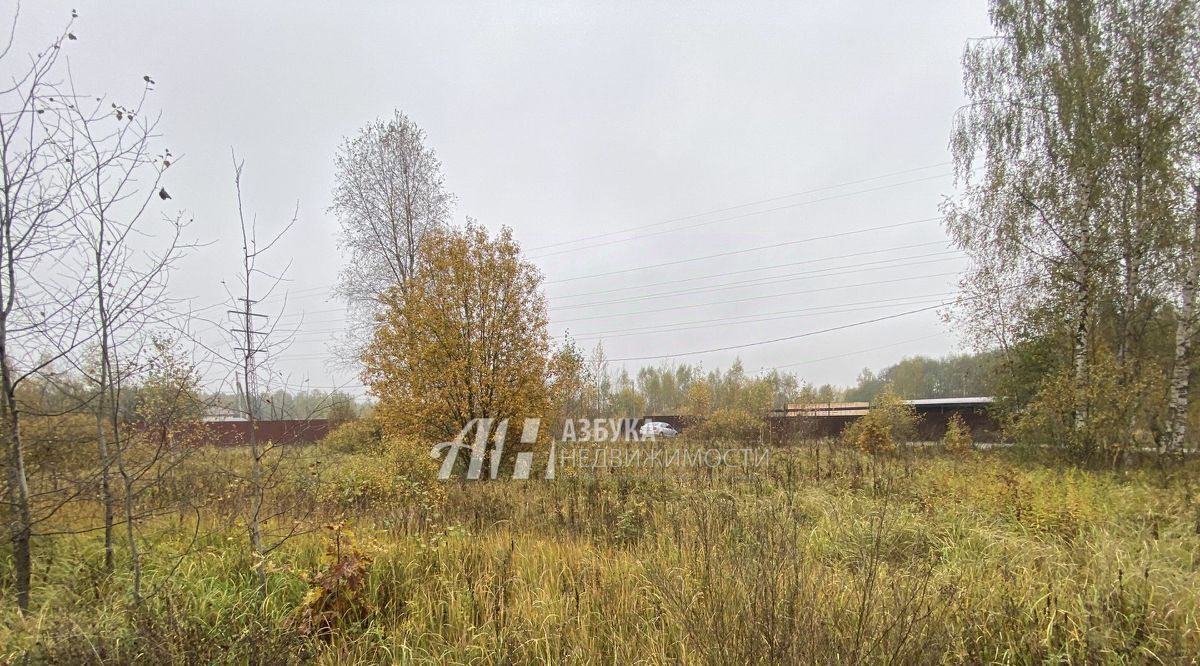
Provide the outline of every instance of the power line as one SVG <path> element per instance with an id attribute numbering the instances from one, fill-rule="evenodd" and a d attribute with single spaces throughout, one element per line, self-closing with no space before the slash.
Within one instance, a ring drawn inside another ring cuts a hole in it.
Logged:
<path id="1" fill-rule="evenodd" d="M 529 248 L 530 252 L 608 237 L 642 229 L 655 227 L 676 222 L 727 212 L 750 206 L 763 204 L 803 195 L 826 191 L 846 186 L 864 183 L 950 165 L 953 162 L 943 162 L 935 164 L 913 168 L 861 179 L 839 183 L 736 205 L 683 216 L 649 224 L 633 226 L 618 230 L 566 241 L 562 241 Z"/>
<path id="2" fill-rule="evenodd" d="M 911 343 L 944 336 L 948 333 L 945 331 L 940 331 L 934 334 L 883 345 L 867 348 L 830 356 L 787 364 L 762 368 L 755 374 L 759 373 L 821 362 L 854 356 L 864 353 L 901 346 Z"/>
<path id="3" fill-rule="evenodd" d="M 919 313 L 933 310 L 951 304 L 953 301 L 946 301 L 935 305 L 861 321 L 799 334 L 754 342 L 708 349 L 654 356 L 629 357 L 608 359 L 613 362 L 656 360 L 735 350 L 803 338 L 825 333 L 839 331 Z"/>
<path id="4" fill-rule="evenodd" d="M 280 319 L 287 317 L 289 318 L 296 317 L 301 317 L 314 314 L 325 314 L 335 312 L 345 312 L 347 308 L 343 307 L 330 308 L 326 309 L 306 311 L 297 313 L 286 313 L 279 316 Z"/>
<path id="5" fill-rule="evenodd" d="M 646 264 L 630 268 L 559 279 L 545 282 L 542 284 L 553 284 L 614 275 L 671 266 L 771 249 L 796 245 L 806 243 L 904 227 L 932 221 L 939 221 L 944 218 L 938 216 L 866 228 L 862 229 L 769 244 L 738 250 L 734 250 L 691 258 L 653 264 Z"/>
<path id="6" fill-rule="evenodd" d="M 574 337 L 576 340 L 602 338 L 606 336 L 625 337 L 619 334 L 642 331 L 657 332 L 661 329 L 670 329 L 674 327 L 689 327 L 695 325 L 727 322 L 736 323 L 747 323 L 789 318 L 781 315 L 794 315 L 800 313 L 830 314 L 835 312 L 818 312 L 854 306 L 870 306 L 886 304 L 913 304 L 924 300 L 942 298 L 955 292 L 940 292 L 938 293 L 906 296 L 886 299 L 878 299 L 804 308 L 754 313 L 736 316 L 673 322 L 637 327 L 632 327 L 580 333 Z M 321 342 L 329 338 L 329 334 L 345 331 L 344 327 L 335 327 L 309 330 L 299 329 L 293 340 L 298 343 L 308 343 Z"/>
<path id="7" fill-rule="evenodd" d="M 790 276 L 773 276 L 769 278 L 724 285 L 714 285 L 697 289 L 612 300 L 598 303 L 579 304 L 562 308 L 591 307 L 695 293 L 704 293 L 726 289 L 784 282 L 799 276 L 810 276 L 829 277 L 873 270 L 891 269 L 933 263 L 943 260 L 925 261 L 841 270 L 847 267 L 833 267 L 794 274 Z M 854 305 L 870 305 L 918 299 L 919 295 L 894 299 L 882 299 L 795 310 L 788 310 L 695 321 L 660 324 L 650 326 L 619 329 L 580 335 L 578 339 L 601 337 L 610 334 L 614 337 L 625 337 L 625 333 L 641 331 L 664 332 L 675 327 L 683 327 L 703 323 L 731 322 L 736 320 L 769 321 L 788 317 L 769 317 L 769 315 L 817 311 Z M 656 309 L 652 311 L 612 314 L 594 317 L 586 317 L 563 320 L 555 323 L 563 323 L 591 319 L 653 313 L 670 310 L 740 302 L 795 294 L 837 290 L 859 286 L 869 286 L 925 277 L 939 277 L 949 274 L 936 274 L 932 276 L 919 276 L 793 292 L 785 292 L 750 298 Z M 321 342 L 344 330 L 344 326 L 306 330 L 299 327 L 294 338 L 296 342 Z M 860 266 L 898 261 L 948 253 L 932 253 L 850 266 Z M 309 323 L 335 323 L 342 320 L 317 320 Z"/>
<path id="8" fill-rule="evenodd" d="M 916 262 L 904 264 L 893 263 L 935 257 L 963 256 L 957 249 L 941 252 L 920 254 L 868 262 L 855 263 L 812 270 L 704 286 L 685 290 L 642 295 L 593 303 L 551 306 L 551 309 L 560 310 L 652 299 L 658 297 L 683 295 L 741 287 L 769 285 L 802 277 L 828 277 L 858 272 L 888 268 L 900 268 L 934 262 Z M 807 262 L 791 262 L 772 266 L 735 271 L 642 285 L 636 285 L 612 289 L 562 295 L 554 298 L 569 298 L 672 284 L 802 264 Z M 942 240 L 929 243 L 915 244 L 882 250 L 854 253 L 810 260 L 814 262 L 874 254 L 908 248 L 943 244 Z M 346 321 L 343 319 L 306 320 L 305 324 L 337 323 Z M 344 330 L 344 326 L 319 330 L 325 332 L 333 332 Z M 321 311 L 312 311 L 308 314 L 314 314 Z"/>
<path id="9" fill-rule="evenodd" d="M 332 296 L 332 288 L 327 286 L 313 287 L 294 290 L 289 290 L 282 294 L 264 299 L 258 302 L 259 304 L 274 303 L 289 300 L 303 300 L 317 297 L 323 295 L 328 295 Z M 193 314 L 203 312 L 227 305 L 229 299 L 221 299 L 223 300 L 189 311 Z M 189 302 L 197 297 L 189 297 L 182 300 Z M 327 294 L 310 293 L 325 291 Z M 293 297 L 298 294 L 302 295 Z"/>
<path id="10" fill-rule="evenodd" d="M 919 313 L 933 310 L 967 300 L 975 300 L 978 296 L 967 296 L 933 305 L 885 316 L 788 336 L 742 344 L 709 349 L 654 356 L 630 357 L 608 359 L 613 362 L 654 360 L 672 358 L 740 349 L 758 346 L 808 337 L 825 333 L 839 331 Z M 1005 292 L 1025 287 L 1019 284 L 1003 288 Z"/>
<path id="11" fill-rule="evenodd" d="M 961 258 L 961 254 L 955 250 L 950 252 L 934 253 L 870 263 L 883 263 L 884 265 L 871 266 L 859 268 L 851 266 L 847 271 L 840 267 L 834 267 L 812 271 L 803 271 L 786 275 L 769 277 L 671 292 L 665 292 L 586 303 L 557 306 L 550 308 L 557 311 L 643 301 L 661 298 L 683 296 L 757 286 L 773 285 L 793 281 L 797 279 L 811 279 L 815 277 L 829 277 L 881 270 L 888 270 L 942 262 Z M 934 256 L 942 256 L 938 259 L 889 264 L 891 262 L 909 259 L 919 259 Z M 944 255 L 956 255 L 952 257 Z"/>
<path id="12" fill-rule="evenodd" d="M 577 341 L 585 341 L 649 335 L 732 326 L 744 324 L 793 319 L 834 314 L 868 311 L 894 307 L 901 304 L 894 303 L 889 305 L 879 305 L 849 308 L 838 308 L 834 306 L 816 309 L 806 312 L 783 316 L 768 317 L 738 321 L 681 327 L 673 327 L 647 331 L 602 335 L 583 335 L 572 338 Z M 937 299 L 912 299 L 902 305 L 910 305 L 941 302 Z"/>
<path id="13" fill-rule="evenodd" d="M 708 275 L 624 288 L 561 295 L 554 298 L 571 298 L 580 296 L 598 294 L 607 291 L 619 291 L 651 286 L 661 286 L 674 283 L 685 282 L 783 267 L 805 263 L 806 262 L 790 262 L 783 264 Z M 829 272 L 845 269 L 884 263 L 940 255 L 958 251 L 949 251 L 945 253 L 931 253 L 906 257 L 895 258 L 873 262 L 865 262 L 789 274 L 794 277 L 810 273 L 817 275 L 824 273 L 826 277 L 837 274 Z M 819 262 L 837 259 L 876 254 L 904 249 L 944 244 L 944 240 L 913 244 L 878 250 L 866 251 L 813 259 L 812 262 Z M 278 319 L 304 317 L 320 314 L 325 314 L 345 311 L 344 306 L 326 309 L 313 310 L 297 313 L 287 313 L 280 315 Z M 671 263 L 681 263 L 685 261 L 696 261 L 717 256 L 747 252 L 765 248 L 749 248 L 747 249 L 681 261 Z M 334 319 L 318 319 L 305 321 L 304 324 L 338 323 L 347 321 L 341 317 Z M 754 280 L 765 280 L 764 284 L 769 284 L 773 280 L 782 280 L 785 276 L 765 276 Z M 695 293 L 719 287 L 724 285 L 709 285 L 704 287 L 698 287 Z M 344 326 L 325 329 L 320 329 L 320 332 L 335 332 L 344 330 Z M 800 242 L 807 242 L 815 239 L 802 239 L 798 241 L 763 247 L 774 247 Z M 553 309 L 564 309 L 584 306 L 584 304 L 576 304 L 567 306 L 558 306 Z M 902 223 L 904 225 L 927 221 L 940 218 L 928 218 L 924 220 Z M 752 281 L 741 281 L 748 284 Z"/>
<path id="14" fill-rule="evenodd" d="M 810 263 L 817 263 L 838 259 L 892 252 L 907 249 L 937 245 L 946 246 L 946 240 L 935 241 L 890 247 L 890 248 L 808 259 L 801 261 L 795 261 L 754 268 L 743 269 L 652 283 L 644 283 L 640 284 L 588 292 L 581 292 L 551 297 L 556 299 L 567 298 L 573 298 L 586 295 L 596 295 L 636 289 L 640 289 L 741 274 L 769 270 Z"/>
<path id="15" fill-rule="evenodd" d="M 936 304 L 870 319 L 808 332 L 766 340 L 708 349 L 654 356 L 628 357 L 608 359 L 615 362 L 655 360 L 673 358 L 741 349 L 808 337 L 825 333 L 839 331 L 928 311 L 952 304 L 955 301 L 941 301 Z M 769 369 L 778 369 L 849 356 L 862 352 L 891 347 L 936 336 L 924 336 L 924 337 L 823 358 L 791 364 L 776 366 Z M 291 355 L 281 355 L 281 359 L 294 360 L 311 360 L 328 358 L 327 354 L 315 354 Z M 828 312 L 823 314 L 834 314 L 834 312 Z"/>
<path id="16" fill-rule="evenodd" d="M 795 203 L 718 219 L 699 222 L 670 229 L 662 230 L 599 243 L 595 243 L 575 248 L 570 248 L 530 256 L 533 260 L 620 243 L 657 236 L 700 227 L 799 207 L 883 190 L 910 184 L 953 176 L 953 172 L 933 176 L 897 183 Z"/>
<path id="17" fill-rule="evenodd" d="M 912 296 L 890 299 L 883 299 L 809 308 L 771 312 L 758 315 L 748 315 L 663 325 L 622 329 L 583 334 L 574 339 L 602 339 L 606 337 L 626 337 L 626 333 L 635 335 L 673 332 L 677 330 L 694 330 L 700 328 L 707 328 L 711 324 L 724 322 L 729 325 L 779 320 L 807 316 L 816 316 L 869 310 L 900 305 L 910 305 L 929 302 L 936 298 L 940 304 L 940 297 L 954 294 L 952 291 L 942 293 Z M 307 358 L 324 358 L 327 354 L 308 352 L 310 353 L 282 355 L 289 359 Z M 320 339 L 307 339 L 300 342 L 320 342 Z M 848 306 L 869 306 L 867 307 L 846 307 Z"/>
<path id="18" fill-rule="evenodd" d="M 868 286 L 874 286 L 914 280 L 960 275 L 956 272 L 943 273 L 922 275 L 822 288 L 776 293 L 767 295 L 722 301 L 722 304 L 736 303 L 767 299 L 772 299 L 785 296 L 816 293 Z M 632 312 L 599 315 L 560 320 L 554 322 L 558 324 L 599 319 L 606 319 L 623 316 L 630 316 L 710 306 L 714 303 L 697 304 L 666 307 Z"/>
<path id="19" fill-rule="evenodd" d="M 864 229 L 812 237 L 701 256 L 692 258 L 639 266 L 600 273 L 566 278 L 543 282 L 544 285 L 557 284 L 585 279 L 621 274 L 730 256 L 824 240 L 909 226 L 944 219 L 939 216 L 886 225 L 881 225 Z M 311 315 L 346 312 L 346 306 L 342 306 L 296 313 L 286 313 L 279 315 L 279 319 L 303 317 Z M 872 252 L 881 252 L 889 250 L 880 250 Z M 914 244 L 913 247 L 923 244 Z"/>
<path id="20" fill-rule="evenodd" d="M 909 301 L 940 298 L 954 295 L 955 292 L 939 292 L 941 293 L 907 296 L 895 298 L 853 302 L 827 306 L 819 306 L 804 308 L 784 310 L 709 319 L 695 320 L 637 327 L 583 333 L 579 335 L 592 337 L 624 332 L 650 330 L 673 326 L 684 326 L 741 320 L 751 318 L 793 314 L 837 307 L 888 304 L 897 304 Z"/>
<path id="21" fill-rule="evenodd" d="M 628 357 L 608 359 L 612 362 L 655 360 L 734 350 L 792 340 L 830 332 L 838 331 L 906 316 L 936 309 L 953 303 L 953 301 L 940 301 L 933 305 L 875 318 L 789 336 L 754 342 L 708 349 L 654 356 Z M 328 357 L 324 354 L 284 355 L 279 358 L 292 360 L 308 360 Z M 790 366 L 778 366 L 774 369 Z"/>

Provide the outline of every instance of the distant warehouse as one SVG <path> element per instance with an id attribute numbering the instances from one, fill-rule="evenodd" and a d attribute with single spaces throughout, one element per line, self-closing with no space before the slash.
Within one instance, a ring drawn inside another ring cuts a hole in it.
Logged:
<path id="1" fill-rule="evenodd" d="M 805 403 L 790 404 L 784 409 L 774 409 L 768 417 L 772 434 L 778 439 L 797 434 L 814 437 L 836 437 L 851 422 L 867 414 L 870 409 L 870 402 L 841 402 L 837 403 Z M 980 441 L 994 440 L 1000 427 L 987 409 L 995 400 L 991 397 L 962 397 L 909 400 L 903 402 L 912 406 L 920 418 L 917 428 L 919 440 L 938 440 L 944 435 L 948 421 L 955 414 L 959 415 L 970 429 L 974 438 Z"/>

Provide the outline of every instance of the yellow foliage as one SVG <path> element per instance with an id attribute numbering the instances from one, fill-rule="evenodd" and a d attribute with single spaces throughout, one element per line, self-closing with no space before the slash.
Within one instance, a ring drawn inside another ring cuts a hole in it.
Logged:
<path id="1" fill-rule="evenodd" d="M 868 453 L 875 454 L 890 452 L 895 449 L 895 442 L 911 440 L 915 436 L 916 428 L 919 418 L 912 406 L 906 403 L 888 386 L 873 401 L 867 414 L 848 426 L 843 433 L 843 440 Z"/>
<path id="2" fill-rule="evenodd" d="M 963 419 L 961 415 L 956 413 L 951 416 L 947 424 L 947 428 L 942 440 L 945 450 L 954 454 L 962 454 L 972 449 L 972 439 L 970 429 Z"/>
<path id="3" fill-rule="evenodd" d="M 702 380 L 694 382 L 688 389 L 687 396 L 687 409 L 688 415 L 697 418 L 707 417 L 713 410 L 714 397 L 712 385 L 708 381 Z"/>
<path id="4" fill-rule="evenodd" d="M 1072 368 L 1068 368 L 1045 378 L 1032 402 L 1007 425 L 1007 433 L 1018 443 L 1060 449 L 1078 462 L 1100 459 L 1115 464 L 1137 439 L 1138 433 L 1134 426 L 1144 415 L 1140 414 L 1139 396 L 1148 393 L 1149 379 L 1136 377 L 1126 381 L 1121 378 L 1126 371 L 1110 351 L 1102 348 L 1096 350 L 1088 368 L 1088 382 L 1083 386 L 1077 386 Z"/>
<path id="5" fill-rule="evenodd" d="M 321 448 L 338 453 L 357 454 L 362 453 L 379 454 L 383 452 L 383 444 L 380 426 L 374 417 L 365 417 L 347 421 L 333 429 L 320 443 Z"/>
<path id="6" fill-rule="evenodd" d="M 429 447 L 411 440 L 393 438 L 383 441 L 381 453 L 352 455 L 328 482 L 321 485 L 318 494 L 319 501 L 324 505 L 344 511 L 359 511 L 369 509 L 433 508 L 445 499 L 445 486 L 437 481 L 438 464 L 429 454 Z"/>
<path id="7" fill-rule="evenodd" d="M 387 434 L 438 442 L 451 440 L 473 418 L 515 419 L 546 416 L 551 407 L 549 384 L 550 360 L 545 299 L 540 290 L 542 276 L 535 266 L 521 258 L 519 247 L 508 227 L 492 238 L 483 227 L 469 222 L 465 227 L 432 231 L 423 239 L 412 279 L 402 288 L 398 287 L 382 295 L 384 309 L 372 340 L 364 354 L 365 380 L 379 400 L 375 413 Z"/>
<path id="8" fill-rule="evenodd" d="M 764 423 L 761 417 L 744 409 L 732 408 L 723 408 L 715 411 L 699 425 L 688 433 L 690 437 L 706 440 L 723 440 L 739 442 L 754 442 L 760 437 Z"/>
<path id="9" fill-rule="evenodd" d="M 304 577 L 309 589 L 290 619 L 290 623 L 300 635 L 311 636 L 329 641 L 340 631 L 365 623 L 375 610 L 366 594 L 369 569 L 373 559 L 357 546 L 350 531 L 340 524 L 325 526 L 331 532 L 323 561 L 325 569 L 316 576 Z"/>
<path id="10" fill-rule="evenodd" d="M 854 443 L 860 450 L 873 455 L 891 452 L 895 450 L 895 443 L 890 432 L 880 420 L 865 417 L 860 421 L 861 427 L 857 428 L 854 438 Z"/>

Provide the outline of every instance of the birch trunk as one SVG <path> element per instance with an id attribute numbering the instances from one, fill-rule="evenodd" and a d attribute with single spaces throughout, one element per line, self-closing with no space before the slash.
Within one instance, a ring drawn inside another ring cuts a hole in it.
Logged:
<path id="1" fill-rule="evenodd" d="M 251 361 L 247 358 L 245 362 L 244 371 L 245 388 L 243 388 L 243 395 L 245 399 L 249 444 L 252 457 L 252 491 L 250 513 L 247 527 L 255 560 L 255 569 L 261 595 L 265 596 L 267 589 L 266 562 L 262 535 L 261 516 L 264 493 L 264 474 L 261 450 L 257 439 L 254 400 L 249 389 L 252 378 Z M 247 348 L 250 349 L 251 336 L 247 334 Z M 249 308 L 249 302 L 245 307 Z"/>
<path id="2" fill-rule="evenodd" d="M 1076 407 L 1074 415 L 1074 427 L 1077 432 L 1086 425 L 1088 418 L 1088 408 L 1086 397 L 1089 379 L 1089 369 L 1088 365 L 1089 345 L 1090 292 L 1086 277 L 1080 287 L 1076 326 L 1073 343 L 1073 364 L 1074 382 L 1076 394 Z"/>
<path id="3" fill-rule="evenodd" d="M 30 493 L 23 459 L 22 438 L 11 368 L 6 352 L 3 348 L 4 336 L 0 328 L 0 378 L 3 384 L 7 442 L 6 453 L 7 485 L 7 500 L 9 505 L 9 534 L 13 551 L 14 569 L 18 608 L 23 615 L 29 608 L 31 584 L 31 549 L 32 515 L 30 504 Z"/>
<path id="4" fill-rule="evenodd" d="M 1189 405 L 1189 383 L 1192 355 L 1192 346 L 1196 331 L 1195 300 L 1197 283 L 1200 278 L 1200 186 L 1196 190 L 1193 234 L 1187 270 L 1182 287 L 1181 304 L 1177 319 L 1173 368 L 1168 397 L 1168 421 L 1163 450 L 1169 454 L 1183 449 L 1187 432 Z"/>
<path id="5" fill-rule="evenodd" d="M 111 468 L 111 458 L 107 440 L 106 425 L 107 415 L 106 408 L 108 360 L 108 342 L 105 332 L 105 325 L 101 323 L 100 358 L 96 416 L 97 444 L 100 466 L 100 486 L 104 525 L 104 564 L 106 572 L 110 574 L 114 572 L 114 541 L 113 537 L 114 513 L 110 474 Z M 103 312 L 103 291 L 99 294 L 100 308 Z"/>
<path id="6" fill-rule="evenodd" d="M 8 525 L 13 554 L 15 583 L 19 612 L 23 615 L 29 609 L 31 586 L 32 556 L 31 552 L 32 516 L 30 492 L 25 465 L 19 407 L 16 394 L 17 375 L 9 351 L 9 317 L 16 299 L 15 247 L 12 225 L 11 200 L 6 177 L 4 218 L 1 230 L 4 244 L 2 257 L 4 262 L 3 275 L 3 304 L 0 308 L 0 381 L 2 385 L 6 442 L 7 500 L 9 507 Z"/>

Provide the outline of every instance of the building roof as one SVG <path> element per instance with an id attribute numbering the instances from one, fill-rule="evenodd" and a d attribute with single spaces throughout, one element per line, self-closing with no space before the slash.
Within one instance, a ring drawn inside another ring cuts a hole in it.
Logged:
<path id="1" fill-rule="evenodd" d="M 840 403 L 796 403 L 790 404 L 784 409 L 774 409 L 774 413 L 790 416 L 840 417 L 853 416 L 863 416 L 867 414 L 870 408 L 870 403 L 864 402 L 844 402 Z M 974 407 L 994 403 L 994 397 L 980 396 L 975 397 L 940 398 L 905 400 L 905 404 L 918 408 L 939 407 L 953 408 L 958 407 Z"/>
<path id="2" fill-rule="evenodd" d="M 960 397 L 958 398 L 944 398 L 905 400 L 906 404 L 917 406 L 930 406 L 939 405 L 943 406 L 960 405 L 970 405 L 989 404 L 995 401 L 993 397 Z"/>

